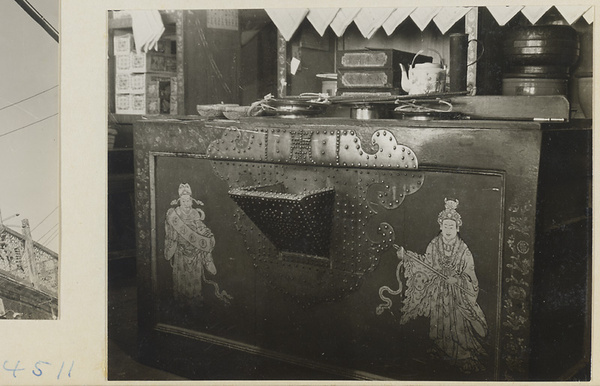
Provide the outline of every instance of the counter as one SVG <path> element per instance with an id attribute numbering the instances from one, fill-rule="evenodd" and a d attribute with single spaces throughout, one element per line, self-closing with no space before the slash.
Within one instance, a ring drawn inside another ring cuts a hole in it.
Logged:
<path id="1" fill-rule="evenodd" d="M 160 119 L 139 121 L 134 124 L 135 205 L 139 307 L 140 350 L 146 363 L 196 379 L 383 379 L 412 380 L 552 380 L 571 378 L 589 367 L 591 234 L 591 128 L 587 125 L 545 125 L 532 122 L 490 121 L 414 121 L 384 120 L 358 121 L 338 118 L 304 119 L 249 118 L 237 121 Z M 232 360 L 218 360 L 214 350 L 226 350 Z"/>

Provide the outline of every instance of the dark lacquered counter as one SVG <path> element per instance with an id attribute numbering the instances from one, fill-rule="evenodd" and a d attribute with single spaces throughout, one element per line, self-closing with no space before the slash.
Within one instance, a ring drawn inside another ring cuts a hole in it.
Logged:
<path id="1" fill-rule="evenodd" d="M 206 120 L 195 117 L 150 117 L 134 124 L 134 147 L 140 342 L 146 362 L 198 379 L 223 379 L 223 364 L 212 361 L 206 347 L 217 346 L 246 357 L 252 365 L 233 365 L 236 379 L 262 379 L 260 366 L 292 365 L 302 369 L 300 378 L 327 372 L 337 379 L 459 380 L 555 380 L 585 368 L 589 361 L 589 307 L 591 244 L 591 122 L 560 123 L 469 120 L 456 121 L 356 120 L 341 118 L 245 118 L 238 120 Z M 398 264 L 397 246 L 422 255 L 440 230 L 437 220 L 447 198 L 456 199 L 462 220 L 460 236 L 473 256 L 473 268 L 480 283 L 474 300 L 485 316 L 487 330 L 478 336 L 483 351 L 472 355 L 482 367 L 467 372 L 459 354 L 445 358 L 432 354 L 435 345 L 430 330 L 434 317 L 423 314 L 408 322 L 401 317 L 409 276 Z M 203 227 L 210 229 L 209 246 L 177 236 L 172 214 L 189 191 Z M 178 271 L 168 254 L 193 262 L 210 253 L 215 267 L 196 265 L 193 274 Z M 393 305 L 378 312 L 386 296 Z M 195 296 L 182 288 L 195 288 Z"/>

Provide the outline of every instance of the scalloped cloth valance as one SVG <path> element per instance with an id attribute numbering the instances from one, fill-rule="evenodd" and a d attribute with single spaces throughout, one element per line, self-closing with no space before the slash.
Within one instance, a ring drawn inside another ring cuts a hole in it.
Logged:
<path id="1" fill-rule="evenodd" d="M 285 39 L 289 41 L 300 24 L 306 19 L 310 22 L 321 37 L 329 26 L 337 36 L 341 37 L 350 24 L 354 23 L 365 38 L 369 38 L 382 27 L 389 37 L 402 22 L 411 19 L 422 32 L 432 21 L 443 34 L 475 7 L 450 6 L 452 7 L 416 7 L 394 8 L 300 8 L 266 9 L 267 13 Z M 557 11 L 568 24 L 572 24 L 582 18 L 588 23 L 592 24 L 594 17 L 594 7 L 590 5 L 576 5 L 544 6 L 490 6 L 486 7 L 499 25 L 503 26 L 520 13 L 534 24 L 553 8 Z"/>

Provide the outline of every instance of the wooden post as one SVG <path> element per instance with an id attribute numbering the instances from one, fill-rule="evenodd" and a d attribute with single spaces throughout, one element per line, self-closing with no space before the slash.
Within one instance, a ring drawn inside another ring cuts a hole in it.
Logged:
<path id="1" fill-rule="evenodd" d="M 281 98 L 286 96 L 287 92 L 287 43 L 281 32 L 277 31 L 277 91 L 277 97 Z"/>
<path id="2" fill-rule="evenodd" d="M 22 229 L 23 235 L 25 239 L 25 255 L 27 256 L 24 260 L 22 257 L 22 264 L 24 263 L 27 267 L 29 278 L 33 286 L 37 288 L 39 283 L 38 282 L 37 268 L 35 262 L 35 255 L 34 251 L 33 242 L 30 229 L 28 219 L 22 219 Z"/>
<path id="3" fill-rule="evenodd" d="M 184 52 L 184 20 L 183 22 L 184 14 L 182 10 L 177 10 L 175 13 L 176 23 L 175 21 L 176 29 L 176 65 L 177 89 L 176 93 L 177 103 L 177 115 L 195 114 L 195 111 L 187 112 L 185 108 L 185 92 L 184 59 L 185 61 Z"/>
<path id="4" fill-rule="evenodd" d="M 467 13 L 465 19 L 465 32 L 468 36 L 468 41 L 478 38 L 478 17 L 479 7 L 472 7 Z M 477 63 L 475 63 L 467 67 L 467 89 L 471 95 L 476 95 L 476 85 Z M 468 44 L 467 63 L 473 63 L 477 58 L 478 54 L 478 44 Z"/>

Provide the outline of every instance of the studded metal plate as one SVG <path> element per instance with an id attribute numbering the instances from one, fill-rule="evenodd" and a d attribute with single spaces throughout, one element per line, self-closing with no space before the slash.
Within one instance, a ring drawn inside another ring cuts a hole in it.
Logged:
<path id="1" fill-rule="evenodd" d="M 393 228 L 386 222 L 407 196 L 416 192 L 424 184 L 424 174 L 416 171 L 378 170 L 351 168 L 325 168 L 318 166 L 212 160 L 213 170 L 228 183 L 230 195 L 246 196 L 254 189 L 252 200 L 233 198 L 240 206 L 234 217 L 234 221 L 246 244 L 246 249 L 261 277 L 268 277 L 267 284 L 304 304 L 309 304 L 340 299 L 359 286 L 363 276 L 376 268 L 381 253 L 391 248 L 395 237 Z M 280 204 L 288 196 L 290 203 L 296 198 L 309 197 L 316 191 L 312 209 L 298 212 L 298 221 L 309 223 L 290 228 L 289 223 L 293 213 Z M 295 236 L 295 240 L 289 240 L 297 230 L 318 229 L 327 235 L 313 235 L 309 239 Z M 320 192 L 324 192 L 332 198 L 332 209 L 317 209 L 316 205 L 321 201 Z M 330 230 L 322 229 L 322 223 L 327 223 Z M 303 245 L 311 242 L 315 245 Z M 306 285 L 309 280 L 312 285 Z"/>
<path id="2" fill-rule="evenodd" d="M 377 149 L 374 153 L 368 153 L 363 147 L 360 140 L 351 129 L 342 131 L 340 139 L 339 160 L 342 166 L 383 168 L 406 169 L 414 170 L 418 168 L 418 162 L 417 157 L 411 149 L 406 146 L 399 144 L 393 134 L 389 130 L 382 129 L 374 132 L 371 141 L 374 148 Z"/>
<path id="3" fill-rule="evenodd" d="M 281 252 L 288 252 L 288 259 L 292 259 L 297 255 L 314 255 L 325 259 L 329 254 L 332 212 L 335 193 L 334 189 L 328 188 L 298 193 L 288 193 L 282 183 L 274 185 L 253 186 L 244 188 L 234 188 L 229 191 L 230 196 L 258 228 Z M 310 261 L 319 261 L 317 258 Z"/>
<path id="4" fill-rule="evenodd" d="M 241 128 L 234 126 L 223 128 L 223 134 L 221 138 L 211 143 L 207 151 L 208 156 L 218 159 L 247 160 L 257 161 L 266 160 L 266 154 L 265 150 L 267 141 L 267 133 L 258 130 Z"/>
<path id="5" fill-rule="evenodd" d="M 254 126 L 246 128 L 242 126 L 224 127 L 221 138 L 211 143 L 207 153 L 212 162 L 215 173 L 228 183 L 230 195 L 241 207 L 235 216 L 236 226 L 243 235 L 248 253 L 272 286 L 306 304 L 340 298 L 358 286 L 362 277 L 376 267 L 380 253 L 391 247 L 395 237 L 393 228 L 386 223 L 390 212 L 399 207 L 406 196 L 415 193 L 423 185 L 424 177 L 418 170 L 417 157 L 409 147 L 399 144 L 391 131 L 383 129 L 373 131 L 369 143 L 361 144 L 361 138 L 352 130 L 319 128 L 313 129 L 275 127 L 263 128 Z M 328 192 L 332 202 L 317 199 L 305 208 L 301 209 L 300 201 L 279 200 L 288 195 L 299 197 L 310 196 L 310 192 Z M 310 280 L 314 285 L 303 285 L 301 280 Z M 328 202 L 323 208 L 318 204 Z"/>
<path id="6" fill-rule="evenodd" d="M 418 169 L 418 162 L 417 155 L 408 147 L 399 143 L 390 130 L 380 129 L 373 132 L 370 144 L 362 144 L 361 140 L 353 130 L 325 129 L 249 128 L 229 126 L 223 128 L 223 134 L 221 138 L 211 143 L 208 150 L 208 156 L 213 159 L 256 161 L 266 161 L 279 163 L 321 165 L 325 166 L 340 166 L 412 170 Z"/>

